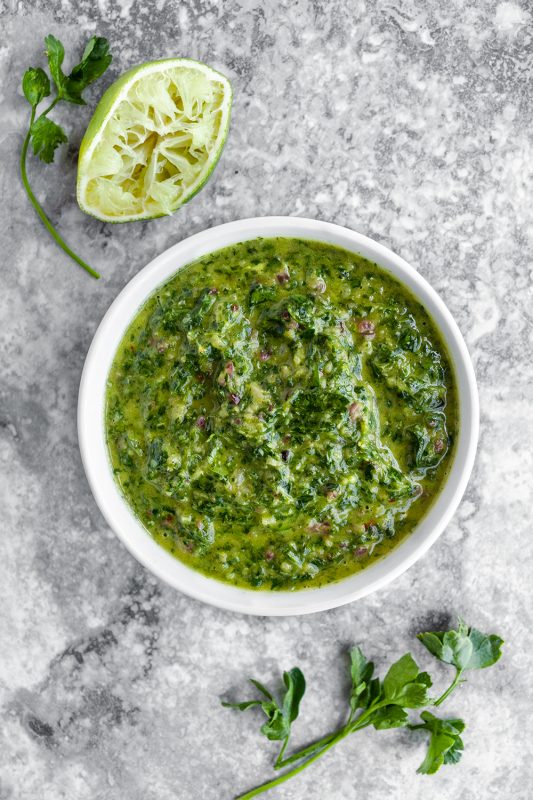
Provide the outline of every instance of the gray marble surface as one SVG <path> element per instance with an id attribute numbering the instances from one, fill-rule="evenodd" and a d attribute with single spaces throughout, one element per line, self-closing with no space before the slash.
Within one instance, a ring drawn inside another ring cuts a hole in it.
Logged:
<path id="1" fill-rule="evenodd" d="M 248 676 L 273 681 L 282 669 L 299 663 L 310 683 L 296 740 L 302 742 L 341 720 L 346 689 L 343 655 L 351 642 L 360 641 L 381 667 L 408 648 L 430 665 L 413 638 L 418 630 L 447 624 L 457 613 L 508 640 L 504 657 L 496 668 L 478 674 L 450 701 L 449 711 L 468 720 L 464 760 L 430 778 L 414 774 L 423 753 L 423 741 L 402 731 L 364 733 L 348 741 L 272 797 L 296 800 L 426 800 L 528 800 L 533 796 L 531 682 L 533 312 L 532 272 L 533 110 L 533 14 L 527 1 L 421 0 L 275 0 L 271 2 L 175 0 L 7 0 L 2 6 L 0 182 L 4 213 L 1 231 L 0 421 L 1 497 L 0 577 L 0 800 L 219 800 L 269 777 L 274 748 L 262 744 L 256 719 L 220 708 L 221 694 L 239 695 Z M 153 256 L 190 233 L 236 218 L 268 214 L 301 215 L 335 221 L 377 238 L 412 262 L 443 295 L 466 337 L 476 367 L 481 399 L 481 439 L 473 478 L 454 521 L 431 551 L 388 589 L 350 606 L 304 618 L 247 618 L 200 605 L 157 581 L 132 559 L 101 518 L 83 474 L 76 438 L 76 400 L 83 360 L 99 320 L 120 289 Z M 82 215 L 74 199 L 76 148 L 101 87 L 131 64 L 172 54 L 198 57 L 227 73 L 236 89 L 232 128 L 221 163 L 205 190 L 173 218 L 112 228 Z M 72 135 L 54 167 L 30 164 L 36 191 L 62 232 L 105 276 L 95 283 L 63 256 L 35 219 L 20 185 L 16 161 L 29 114 L 19 87 L 24 68 L 43 63 L 42 39 L 50 31 L 78 50 L 90 33 L 108 36 L 116 61 L 85 109 L 64 108 L 56 114 Z"/>

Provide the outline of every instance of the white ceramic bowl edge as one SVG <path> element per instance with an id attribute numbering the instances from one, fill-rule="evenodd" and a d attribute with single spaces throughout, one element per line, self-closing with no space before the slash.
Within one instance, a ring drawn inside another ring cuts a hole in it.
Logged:
<path id="1" fill-rule="evenodd" d="M 449 310 L 425 279 L 400 257 L 382 245 L 361 234 L 331 223 L 295 217 L 264 217 L 237 221 L 214 227 L 183 240 L 155 258 L 130 281 L 111 305 L 97 330 L 87 356 L 81 379 L 78 408 L 78 433 L 82 460 L 92 492 L 107 522 L 134 556 L 157 576 L 192 597 L 228 610 L 260 615 L 286 615 L 312 613 L 353 601 L 381 588 L 406 570 L 428 550 L 448 524 L 466 488 L 474 461 L 478 435 L 479 417 L 478 397 L 474 372 L 465 342 Z M 318 588 L 288 592 L 270 592 L 241 589 L 209 578 L 189 568 L 158 545 L 150 536 L 125 501 L 113 476 L 105 441 L 104 414 L 106 381 L 113 358 L 124 333 L 137 311 L 151 294 L 180 268 L 202 256 L 229 245 L 255 238 L 276 236 L 300 238 L 326 242 L 355 252 L 378 264 L 404 283 L 426 308 L 441 332 L 453 362 L 458 390 L 460 423 L 453 464 L 445 486 L 428 513 L 413 532 L 388 555 L 363 571 L 341 581 Z"/>

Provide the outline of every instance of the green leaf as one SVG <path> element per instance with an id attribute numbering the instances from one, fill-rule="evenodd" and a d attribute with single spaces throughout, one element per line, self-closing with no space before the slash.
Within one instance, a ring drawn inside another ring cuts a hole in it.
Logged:
<path id="1" fill-rule="evenodd" d="M 24 73 L 22 84 L 24 95 L 32 107 L 36 107 L 44 98 L 50 95 L 50 82 L 48 77 L 42 68 L 30 68 Z"/>
<path id="2" fill-rule="evenodd" d="M 371 722 L 376 730 L 404 727 L 408 724 L 408 714 L 404 709 L 396 705 L 379 708 L 371 718 Z"/>
<path id="3" fill-rule="evenodd" d="M 62 43 L 50 33 L 45 39 L 50 71 L 57 88 L 59 97 L 65 101 L 80 105 L 86 104 L 81 94 L 85 88 L 103 74 L 111 62 L 112 57 L 109 53 L 109 45 L 107 39 L 100 37 L 91 37 L 85 48 L 81 62 L 75 66 L 68 76 L 64 74 L 62 68 L 65 52 Z"/>
<path id="4" fill-rule="evenodd" d="M 375 664 L 368 662 L 359 647 L 355 646 L 350 652 L 350 673 L 352 682 L 352 686 L 350 698 L 350 706 L 353 713 L 359 708 L 367 708 L 373 697 L 372 689 L 378 689 L 377 694 L 379 693 L 379 681 L 377 688 L 372 679 Z"/>
<path id="5" fill-rule="evenodd" d="M 102 37 L 92 37 L 86 45 L 81 62 L 75 66 L 65 81 L 63 98 L 69 102 L 82 105 L 86 103 L 82 97 L 83 90 L 103 74 L 107 70 L 113 58 L 109 52 L 109 45 L 108 40 Z"/>
<path id="6" fill-rule="evenodd" d="M 497 662 L 501 656 L 502 639 L 495 635 L 486 635 L 474 628 L 468 628 L 460 618 L 457 630 L 437 632 L 418 633 L 418 638 L 421 642 L 436 658 L 445 663 L 455 666 L 458 671 L 487 668 Z"/>
<path id="7" fill-rule="evenodd" d="M 43 161 L 50 164 L 54 159 L 54 154 L 56 149 L 59 145 L 68 141 L 67 137 L 63 129 L 51 120 L 44 116 L 40 116 L 32 125 L 30 129 L 33 152 Z"/>
<path id="8" fill-rule="evenodd" d="M 407 653 L 390 667 L 384 679 L 383 684 L 384 691 L 386 696 L 393 696 L 403 689 L 404 686 L 414 681 L 419 673 L 419 669 L 411 654 Z"/>
<path id="9" fill-rule="evenodd" d="M 371 706 L 373 703 L 378 702 L 382 694 L 382 687 L 379 678 L 375 678 L 370 681 L 368 689 L 368 699 L 367 708 Z"/>
<path id="10" fill-rule="evenodd" d="M 221 704 L 224 707 L 237 709 L 241 711 L 245 711 L 254 707 L 260 707 L 268 719 L 260 728 L 261 732 L 270 740 L 278 740 L 286 738 L 290 730 L 290 722 L 284 715 L 282 709 L 280 709 L 275 700 L 268 701 L 254 699 L 245 701 L 233 703 L 223 701 Z"/>
<path id="11" fill-rule="evenodd" d="M 417 708 L 426 705 L 429 700 L 426 689 L 431 685 L 431 677 L 425 672 L 419 672 L 419 668 L 410 653 L 407 653 L 392 665 L 387 673 L 383 682 L 383 696 L 389 703 L 408 708 Z"/>
<path id="12" fill-rule="evenodd" d="M 300 669 L 296 667 L 284 673 L 283 678 L 287 691 L 283 700 L 283 707 L 284 715 L 288 718 L 291 723 L 298 717 L 299 709 L 299 705 L 305 692 L 306 685 L 304 676 Z"/>
<path id="13" fill-rule="evenodd" d="M 290 721 L 275 701 L 268 703 L 262 703 L 262 708 L 268 719 L 261 727 L 261 732 L 270 740 L 282 740 L 288 737 L 290 733 Z"/>
<path id="14" fill-rule="evenodd" d="M 355 690 L 361 683 L 366 682 L 366 674 L 369 665 L 360 647 L 355 645 L 350 652 L 350 670 L 352 681 L 352 685 Z"/>
<path id="15" fill-rule="evenodd" d="M 258 681 L 254 679 L 249 679 L 252 684 L 263 694 L 270 700 L 273 700 L 273 696 L 271 694 L 266 688 L 265 686 Z"/>
<path id="16" fill-rule="evenodd" d="M 32 206 L 42 222 L 59 247 L 73 260 L 94 278 L 100 278 L 99 274 L 93 269 L 70 248 L 48 218 L 44 210 L 33 193 L 27 173 L 27 163 L 28 147 L 31 141 L 34 154 L 47 164 L 53 161 L 56 148 L 68 140 L 65 132 L 60 126 L 47 118 L 48 111 L 70 92 L 68 81 L 74 82 L 75 102 L 83 102 L 80 97 L 79 78 L 85 85 L 98 77 L 109 62 L 105 40 L 95 37 L 91 39 L 84 53 L 84 60 L 75 70 L 75 76 L 66 77 L 62 69 L 65 53 L 62 43 L 50 33 L 45 38 L 45 47 L 50 73 L 57 90 L 57 95 L 54 100 L 39 118 L 35 119 L 35 111 L 41 101 L 50 94 L 51 89 L 50 80 L 42 68 L 29 68 L 23 76 L 22 85 L 24 95 L 32 107 L 31 125 L 23 140 L 20 162 L 20 173 L 24 189 Z"/>
<path id="17" fill-rule="evenodd" d="M 445 751 L 444 756 L 444 765 L 453 765 L 459 762 L 463 754 L 464 749 L 464 745 L 461 737 L 456 735 L 453 745 L 449 749 Z"/>
<path id="18" fill-rule="evenodd" d="M 257 283 L 252 285 L 249 296 L 249 301 L 250 307 L 276 298 L 276 291 L 275 287 L 266 286 L 262 284 Z"/>
<path id="19" fill-rule="evenodd" d="M 423 774 L 434 774 L 444 764 L 455 764 L 460 760 L 464 747 L 461 735 L 465 728 L 465 723 L 460 719 L 453 719 L 443 720 L 424 710 L 421 714 L 424 724 L 411 727 L 429 731 L 430 739 L 426 756 L 417 771 Z"/>
<path id="20" fill-rule="evenodd" d="M 224 707 L 233 708 L 243 711 L 249 708 L 262 705 L 262 701 L 258 700 L 252 700 L 246 701 L 236 703 L 232 703 L 224 701 L 220 704 Z"/>
<path id="21" fill-rule="evenodd" d="M 222 702 L 222 706 L 234 708 L 244 711 L 255 706 L 260 706 L 267 719 L 263 724 L 260 729 L 264 736 L 270 740 L 283 740 L 289 737 L 292 723 L 298 716 L 300 703 L 306 688 L 304 675 L 299 668 L 294 668 L 283 674 L 283 679 L 286 690 L 280 705 L 266 687 L 256 679 L 251 679 L 251 683 L 268 699 L 264 700 L 252 700 L 235 703 Z"/>
<path id="22" fill-rule="evenodd" d="M 407 684 L 397 695 L 394 699 L 394 703 L 406 708 L 420 708 L 431 702 L 427 692 L 427 688 L 424 683 L 416 683 Z"/>
<path id="23" fill-rule="evenodd" d="M 489 667 L 498 661 L 502 654 L 501 651 L 504 641 L 496 635 L 485 635 L 473 627 L 469 629 L 469 637 L 472 644 L 473 651 L 468 663 L 463 669 L 480 669 Z"/>
<path id="24" fill-rule="evenodd" d="M 50 33 L 45 38 L 45 51 L 48 58 L 49 69 L 60 96 L 61 96 L 66 78 L 62 70 L 62 65 L 65 53 L 62 43 Z"/>

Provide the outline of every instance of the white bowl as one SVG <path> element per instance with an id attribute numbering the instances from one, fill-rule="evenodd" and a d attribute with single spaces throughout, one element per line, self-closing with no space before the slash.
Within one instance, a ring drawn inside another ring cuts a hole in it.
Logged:
<path id="1" fill-rule="evenodd" d="M 157 257 L 131 280 L 111 305 L 97 330 L 87 356 L 81 380 L 78 410 L 78 429 L 81 454 L 88 480 L 95 498 L 108 523 L 133 555 L 146 567 L 170 585 L 195 598 L 225 609 L 256 615 L 283 615 L 302 614 L 324 610 L 356 600 L 384 586 L 402 573 L 426 552 L 446 527 L 457 507 L 466 487 L 473 465 L 478 436 L 479 414 L 477 390 L 473 367 L 463 338 L 447 307 L 430 285 L 409 264 L 382 245 L 360 234 L 334 224 L 314 220 L 288 217 L 267 217 L 236 221 L 201 232 L 173 246 Z M 259 237 L 293 237 L 321 241 L 344 248 L 377 263 L 407 286 L 427 310 L 441 331 L 453 363 L 459 398 L 459 430 L 452 467 L 445 485 L 427 514 L 410 535 L 385 557 L 362 571 L 340 581 L 321 587 L 290 592 L 276 591 L 255 591 L 235 587 L 205 576 L 182 563 L 157 544 L 133 513 L 114 479 L 107 449 L 104 425 L 106 381 L 115 353 L 128 326 L 147 298 L 179 269 L 202 256 L 227 246 Z"/>

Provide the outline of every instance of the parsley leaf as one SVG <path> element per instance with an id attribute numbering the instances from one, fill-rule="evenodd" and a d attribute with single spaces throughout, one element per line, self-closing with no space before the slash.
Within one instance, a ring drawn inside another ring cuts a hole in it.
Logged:
<path id="1" fill-rule="evenodd" d="M 62 70 L 62 65 L 64 58 L 65 52 L 63 44 L 55 37 L 49 33 L 45 38 L 45 52 L 48 58 L 49 69 L 59 95 L 61 96 L 66 78 Z"/>
<path id="2" fill-rule="evenodd" d="M 84 50 L 81 62 L 73 68 L 68 76 L 64 74 L 62 68 L 65 52 L 61 42 L 50 34 L 45 40 L 50 71 L 57 88 L 58 94 L 61 99 L 74 104 L 85 105 L 85 101 L 82 97 L 82 93 L 85 88 L 103 74 L 112 61 L 112 57 L 109 53 L 109 45 L 107 39 L 93 36 L 88 42 Z"/>
<path id="3" fill-rule="evenodd" d="M 57 147 L 61 144 L 67 142 L 67 137 L 63 129 L 51 120 L 44 116 L 41 116 L 31 125 L 30 129 L 31 141 L 34 154 L 46 163 L 51 163 L 54 159 L 54 153 Z"/>
<path id="4" fill-rule="evenodd" d="M 84 89 L 102 75 L 111 63 L 113 57 L 109 53 L 109 45 L 106 39 L 102 37 L 92 37 L 87 44 L 83 54 L 82 61 L 76 66 L 75 66 L 66 80 L 63 97 L 71 103 L 82 104 L 86 104 L 81 95 Z"/>
<path id="5" fill-rule="evenodd" d="M 402 727 L 406 726 L 408 722 L 408 714 L 403 708 L 397 705 L 390 705 L 379 709 L 372 715 L 371 722 L 375 729 L 379 730 Z"/>
<path id="6" fill-rule="evenodd" d="M 431 677 L 426 672 L 419 672 L 419 668 L 410 653 L 407 653 L 391 666 L 383 682 L 383 695 L 389 704 L 398 705 L 407 708 L 418 708 L 428 704 L 428 697 L 427 690 L 431 683 Z"/>
<path id="7" fill-rule="evenodd" d="M 379 679 L 372 680 L 374 669 L 374 664 L 367 661 L 360 648 L 356 645 L 350 652 L 350 672 L 352 683 L 350 698 L 350 705 L 353 715 L 359 708 L 367 708 L 371 701 L 379 692 Z"/>
<path id="8" fill-rule="evenodd" d="M 500 659 L 503 641 L 499 636 L 483 634 L 475 628 L 470 628 L 459 618 L 458 630 L 420 633 L 417 637 L 426 648 L 442 662 L 455 666 L 457 670 L 462 671 L 485 668 L 491 666 Z"/>
<path id="9" fill-rule="evenodd" d="M 429 735 L 428 751 L 417 772 L 432 775 L 444 764 L 456 764 L 461 758 L 464 746 L 461 736 L 466 726 L 462 719 L 440 719 L 426 709 L 420 713 L 420 723 L 412 724 L 409 720 L 409 710 L 427 706 L 434 707 L 441 704 L 458 685 L 463 670 L 485 668 L 495 663 L 501 655 L 502 640 L 494 635 L 487 636 L 459 621 L 458 630 L 420 634 L 419 638 L 434 656 L 456 667 L 456 675 L 451 684 L 440 698 L 433 700 L 427 694 L 433 683 L 428 673 L 421 670 L 409 652 L 392 664 L 382 681 L 374 677 L 374 664 L 366 659 L 360 647 L 353 647 L 350 653 L 350 712 L 345 725 L 288 756 L 284 755 L 289 739 L 291 723 L 298 716 L 299 704 L 305 690 L 305 681 L 300 670 L 295 668 L 283 676 L 286 689 L 282 702 L 278 703 L 270 692 L 257 681 L 251 681 L 265 698 L 223 705 L 245 710 L 253 706 L 260 706 L 267 717 L 260 730 L 269 740 L 282 740 L 281 749 L 274 764 L 275 769 L 291 767 L 280 775 L 239 796 L 235 800 L 249 800 L 283 783 L 313 763 L 344 738 L 371 725 L 377 730 L 400 728 L 426 731 Z"/>
<path id="10" fill-rule="evenodd" d="M 260 706 L 268 720 L 262 725 L 260 730 L 267 739 L 276 741 L 287 740 L 290 735 L 292 722 L 299 716 L 299 706 L 305 692 L 306 685 L 304 676 L 299 668 L 294 668 L 289 671 L 283 673 L 283 681 L 286 689 L 282 700 L 279 704 L 270 692 L 258 681 L 251 679 L 251 683 L 265 696 L 265 700 L 252 700 L 235 703 L 222 702 L 222 706 L 236 708 L 242 711 L 255 706 Z"/>
<path id="11" fill-rule="evenodd" d="M 63 128 L 47 117 L 53 108 L 62 100 L 79 105 L 85 104 L 82 95 L 83 90 L 106 70 L 111 61 L 107 40 L 101 37 L 91 37 L 84 50 L 81 62 L 75 67 L 68 76 L 64 74 L 62 67 L 65 55 L 64 45 L 50 33 L 45 38 L 45 51 L 48 58 L 48 66 L 57 92 L 55 97 L 41 114 L 37 117 L 37 107 L 44 98 L 49 96 L 51 92 L 50 80 L 43 69 L 31 67 L 25 71 L 22 81 L 24 96 L 31 106 L 31 114 L 27 132 L 23 143 L 20 160 L 20 170 L 23 186 L 36 213 L 57 244 L 77 263 L 91 275 L 96 278 L 101 277 L 68 246 L 49 220 L 31 188 L 27 173 L 27 158 L 30 142 L 34 153 L 44 163 L 53 163 L 56 148 L 69 140 Z"/>
<path id="12" fill-rule="evenodd" d="M 284 712 L 289 718 L 291 723 L 297 718 L 299 711 L 299 705 L 305 692 L 306 686 L 304 676 L 299 668 L 294 668 L 284 674 L 283 678 L 287 691 L 283 703 Z"/>
<path id="13" fill-rule="evenodd" d="M 30 68 L 24 73 L 22 84 L 24 95 L 32 107 L 36 107 L 44 98 L 50 95 L 50 80 L 42 68 Z"/>
<path id="14" fill-rule="evenodd" d="M 460 759 L 464 748 L 461 735 L 465 728 L 465 723 L 460 719 L 450 719 L 444 720 L 435 716 L 428 711 L 423 711 L 420 715 L 425 724 L 410 726 L 414 729 L 424 729 L 430 732 L 430 740 L 426 757 L 416 772 L 423 774 L 433 774 L 444 764 L 456 764 Z"/>

